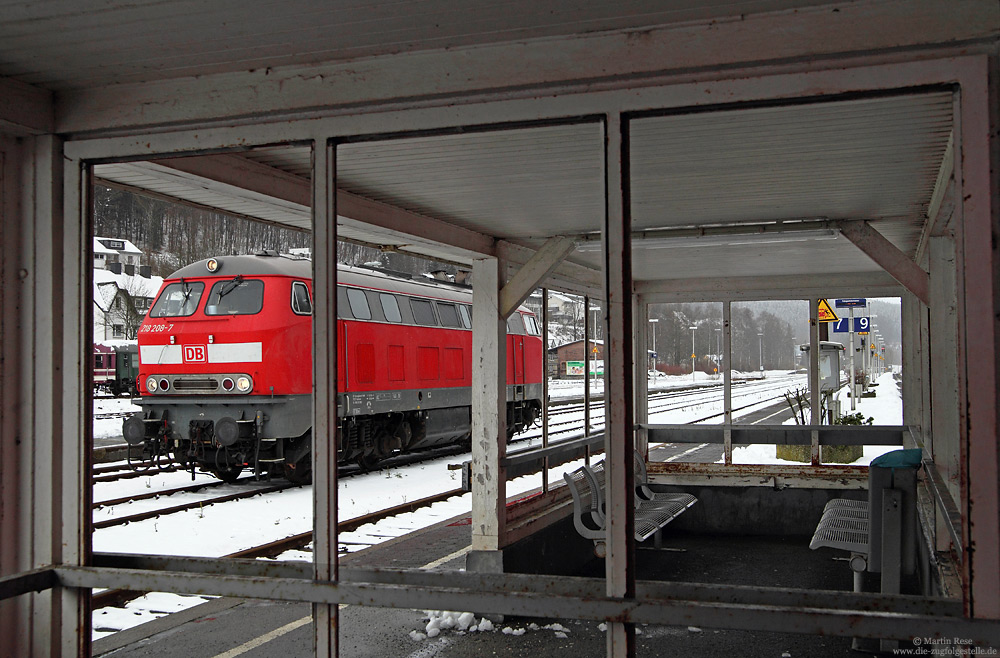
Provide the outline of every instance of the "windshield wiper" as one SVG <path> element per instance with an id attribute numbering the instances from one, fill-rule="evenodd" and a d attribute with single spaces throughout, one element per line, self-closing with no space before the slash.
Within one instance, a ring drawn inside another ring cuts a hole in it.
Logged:
<path id="1" fill-rule="evenodd" d="M 217 304 L 221 302 L 221 298 L 234 290 L 241 284 L 243 279 L 242 275 L 237 275 L 233 279 L 222 286 L 217 293 Z"/>

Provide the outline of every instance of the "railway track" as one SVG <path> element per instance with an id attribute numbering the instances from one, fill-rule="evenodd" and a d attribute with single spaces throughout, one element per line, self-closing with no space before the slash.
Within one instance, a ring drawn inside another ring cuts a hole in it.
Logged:
<path id="1" fill-rule="evenodd" d="M 339 522 L 337 526 L 338 533 L 351 532 L 367 524 L 372 523 L 401 514 L 415 511 L 456 496 L 460 496 L 466 493 L 463 489 L 454 489 Z M 300 550 L 312 543 L 312 531 L 269 542 L 221 556 L 220 559 L 237 559 L 272 558 L 288 550 Z M 109 590 L 92 595 L 92 606 L 93 610 L 110 606 L 120 606 L 127 602 L 145 594 L 147 592 L 128 590 Z"/>

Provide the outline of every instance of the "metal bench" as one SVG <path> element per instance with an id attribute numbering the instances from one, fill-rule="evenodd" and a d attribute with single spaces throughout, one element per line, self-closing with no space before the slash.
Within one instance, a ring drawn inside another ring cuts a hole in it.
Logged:
<path id="1" fill-rule="evenodd" d="M 603 461 L 591 467 L 585 465 L 570 473 L 564 474 L 564 479 L 570 489 L 574 506 L 574 525 L 580 535 L 594 541 L 596 554 L 602 558 L 606 555 L 605 478 Z M 660 548 L 660 530 L 698 501 L 692 494 L 659 494 L 651 491 L 644 479 L 640 483 L 644 491 L 640 495 L 640 486 L 635 486 L 634 505 L 634 539 L 640 543 L 653 535 L 655 547 Z M 652 498 L 645 498 L 643 494 L 652 494 Z"/>
<path id="2" fill-rule="evenodd" d="M 860 591 L 862 571 L 880 572 L 882 576 L 882 591 L 886 593 L 898 593 L 901 574 L 912 574 L 916 566 L 916 472 L 920 465 L 921 449 L 892 451 L 874 460 L 869 468 L 868 501 L 833 499 L 827 503 L 810 543 L 810 549 L 828 547 L 851 551 L 850 565 L 855 572 L 855 589 Z"/>

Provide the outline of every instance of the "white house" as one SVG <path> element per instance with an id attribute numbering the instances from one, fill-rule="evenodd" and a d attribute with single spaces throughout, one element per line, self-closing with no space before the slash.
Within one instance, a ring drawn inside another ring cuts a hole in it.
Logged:
<path id="1" fill-rule="evenodd" d="M 93 296 L 94 304 L 94 343 L 114 339 L 134 339 L 135 334 L 163 281 L 162 277 L 120 273 L 95 267 Z"/>
<path id="2" fill-rule="evenodd" d="M 139 270 L 142 253 L 131 241 L 115 238 L 93 237 L 94 269 L 114 270 L 134 274 Z"/>

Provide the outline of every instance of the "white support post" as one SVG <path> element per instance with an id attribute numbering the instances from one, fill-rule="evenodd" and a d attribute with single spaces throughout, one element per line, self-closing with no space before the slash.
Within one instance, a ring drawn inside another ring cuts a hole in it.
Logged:
<path id="1" fill-rule="evenodd" d="M 499 312 L 499 292 L 501 288 L 501 263 L 495 257 L 473 260 L 472 440 L 472 528 L 471 549 L 467 562 L 470 570 L 502 572 L 502 561 L 498 552 L 502 548 L 505 528 L 505 470 L 502 464 L 506 451 L 506 322 Z"/>
<path id="2" fill-rule="evenodd" d="M 0 437 L 17 436 L 23 429 L 21 413 L 22 381 L 18 363 L 25 352 L 22 328 L 29 324 L 30 310 L 26 305 L 29 297 L 26 293 L 26 277 L 22 277 L 24 252 L 22 248 L 22 232 L 29 224 L 22 219 L 17 201 L 20 188 L 20 164 L 23 157 L 23 148 L 21 143 L 0 133 L 0 365 Z M 28 515 L 30 499 L 19 495 L 26 469 L 22 460 L 33 453 L 31 441 L 4 441 L 0 443 L 0 574 L 10 574 L 28 570 L 19 531 L 20 518 Z M 29 651 L 19 630 L 26 627 L 27 597 L 0 601 L 0 637 L 9 638 L 9 650 L 14 655 L 28 655 Z"/>
<path id="3" fill-rule="evenodd" d="M 632 376 L 632 292 L 630 212 L 627 206 L 628 174 L 627 126 L 622 124 L 620 114 L 607 115 L 606 153 L 607 211 L 603 231 L 606 314 L 608 319 L 605 344 L 605 469 L 607 476 L 606 592 L 609 597 L 630 598 L 635 596 L 634 493 L 634 436 Z M 614 658 L 635 656 L 635 627 L 632 623 L 612 622 L 607 627 L 608 656 Z"/>
<path id="4" fill-rule="evenodd" d="M 1000 431 L 997 402 L 1000 388 L 999 344 L 1000 340 L 1000 250 L 996 238 L 996 228 L 1000 220 L 1000 90 L 996 56 L 978 59 L 964 67 L 958 110 L 955 177 L 961 186 L 956 195 L 961 207 L 959 227 L 956 233 L 959 268 L 958 299 L 960 324 L 959 357 L 961 441 L 965 451 L 968 489 L 961 498 L 968 511 L 963 523 L 964 545 L 971 549 L 967 555 L 967 603 L 970 614 L 977 618 L 1000 619 L 1000 450 L 996 439 Z"/>
<path id="5" fill-rule="evenodd" d="M 856 399 L 858 396 L 858 391 L 855 382 L 856 375 L 855 372 L 855 344 L 854 321 L 854 306 L 849 308 L 849 339 L 850 361 L 850 381 L 849 386 L 851 398 L 851 411 L 856 411 Z"/>
<path id="6" fill-rule="evenodd" d="M 732 463 L 732 341 L 731 312 L 731 302 L 726 300 L 723 304 L 723 351 L 724 397 L 724 463 L 728 465 Z"/>
<path id="7" fill-rule="evenodd" d="M 335 197 L 336 172 L 334 147 L 321 138 L 313 142 L 312 202 L 313 224 L 313 289 L 315 304 L 313 323 L 313 357 L 314 381 L 312 459 L 314 519 L 314 579 L 322 581 L 338 581 L 337 530 L 338 509 L 337 488 L 337 346 L 337 275 L 336 242 L 337 235 Z M 335 658 L 338 654 L 338 618 L 337 605 L 313 604 L 314 645 L 318 658 Z"/>
<path id="8" fill-rule="evenodd" d="M 91 538 L 87 519 L 92 513 L 92 389 L 88 375 L 92 358 L 93 304 L 91 241 L 91 181 L 88 170 L 78 161 L 64 159 L 62 140 L 51 135 L 36 138 L 41 188 L 39 208 L 52 218 L 53 231 L 47 235 L 53 252 L 48 263 L 52 268 L 53 284 L 52 309 L 56 333 L 53 337 L 57 369 L 50 384 L 54 384 L 49 401 L 56 434 L 53 438 L 53 535 L 41 539 L 52 543 L 52 564 L 81 565 L 90 552 Z M 54 644 L 58 632 L 61 654 L 68 656 L 77 655 L 90 636 L 89 592 L 58 587 L 53 590 L 53 613 L 59 621 L 58 628 L 48 629 Z"/>
<path id="9" fill-rule="evenodd" d="M 636 335 L 634 361 L 635 417 L 637 424 L 648 424 L 648 412 L 649 380 L 647 371 L 649 367 L 649 353 L 648 346 L 650 325 L 648 318 L 649 308 L 647 303 L 637 300 L 634 306 L 633 321 Z M 648 432 L 644 429 L 637 429 L 635 438 L 636 448 L 644 458 L 648 458 Z"/>
<path id="10" fill-rule="evenodd" d="M 931 279 L 929 317 L 930 351 L 928 355 L 933 376 L 931 380 L 931 435 L 933 439 L 931 450 L 935 464 L 954 500 L 960 500 L 960 416 L 958 340 L 959 323 L 957 303 L 955 243 L 952 237 L 931 237 L 928 241 L 929 264 L 933 275 Z"/>
<path id="11" fill-rule="evenodd" d="M 819 374 L 820 346 L 819 333 L 819 301 L 815 296 L 810 298 L 810 348 L 809 352 L 810 364 L 809 370 L 810 408 L 811 412 L 810 425 L 821 425 L 821 397 L 820 392 L 821 380 Z M 811 462 L 814 466 L 820 463 L 820 454 L 817 429 L 811 432 Z"/>

